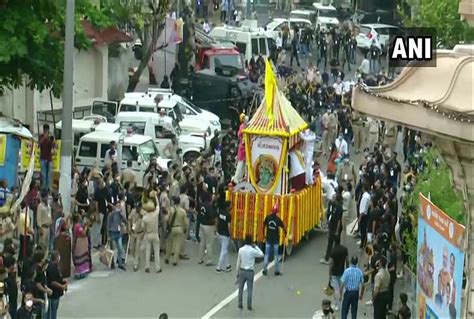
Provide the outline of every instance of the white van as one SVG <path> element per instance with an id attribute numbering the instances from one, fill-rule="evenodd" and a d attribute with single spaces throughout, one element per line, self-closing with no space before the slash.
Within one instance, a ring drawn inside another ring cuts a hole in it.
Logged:
<path id="1" fill-rule="evenodd" d="M 335 7 L 330 5 L 326 6 L 319 3 L 313 3 L 313 7 L 315 8 L 317 17 L 317 24 L 322 32 L 328 32 L 332 27 L 336 27 L 339 25 L 339 21 L 337 17 L 338 16 L 337 11 Z"/>
<path id="2" fill-rule="evenodd" d="M 152 114 L 140 112 L 118 112 L 115 123 L 119 125 L 122 132 L 126 132 L 130 129 L 139 134 L 152 137 L 161 155 L 169 158 L 172 154 L 165 154 L 164 151 L 165 147 L 171 142 L 171 138 L 176 136 L 178 140 L 179 146 L 183 151 L 183 159 L 188 162 L 192 161 L 200 156 L 200 150 L 206 148 L 206 139 L 203 137 L 199 137 L 186 134 L 182 134 L 179 125 L 170 117 L 154 113 Z"/>
<path id="3" fill-rule="evenodd" d="M 156 158 L 157 164 L 162 171 L 167 171 L 167 166 L 170 160 L 161 158 L 158 150 L 152 138 L 147 136 L 135 134 L 111 133 L 101 132 L 92 132 L 81 137 L 78 148 L 76 153 L 75 162 L 80 171 L 85 167 L 92 167 L 97 166 L 100 170 L 105 166 L 104 158 L 107 150 L 109 149 L 111 140 L 117 143 L 119 167 L 123 168 L 127 167 L 127 161 L 132 161 L 132 169 L 136 172 L 137 184 L 142 187 L 143 177 L 145 172 L 152 158 Z"/>
<path id="4" fill-rule="evenodd" d="M 106 132 L 110 133 L 119 132 L 119 125 L 113 123 L 99 122 L 95 120 L 84 118 L 86 119 L 73 119 L 72 122 L 73 144 L 74 152 L 76 151 L 79 144 L 80 138 L 84 135 L 94 131 L 101 132 Z M 55 126 L 55 136 L 57 139 L 61 139 L 62 129 L 62 121 L 58 121 Z"/>
<path id="5" fill-rule="evenodd" d="M 206 146 L 210 147 L 210 139 L 213 139 L 214 133 L 209 124 L 209 120 L 205 120 L 197 118 L 191 117 L 184 117 L 178 124 L 181 130 L 181 134 L 193 136 L 206 139 Z M 165 110 L 167 114 L 170 114 L 170 110 L 175 110 L 173 109 L 179 108 L 177 101 L 169 99 L 170 100 L 164 100 L 159 103 L 158 108 Z"/>
<path id="6" fill-rule="evenodd" d="M 210 36 L 219 41 L 224 41 L 234 43 L 246 61 L 250 61 L 252 57 L 260 55 L 264 57 L 270 57 L 270 48 L 273 47 L 266 35 L 264 29 L 254 29 L 246 27 L 235 27 L 226 25 L 226 26 L 215 27 L 209 34 Z"/>

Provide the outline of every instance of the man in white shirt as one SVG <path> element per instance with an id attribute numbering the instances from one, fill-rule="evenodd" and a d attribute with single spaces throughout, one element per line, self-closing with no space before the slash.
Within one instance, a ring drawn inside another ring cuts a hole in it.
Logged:
<path id="1" fill-rule="evenodd" d="M 206 19 L 204 23 L 203 24 L 203 30 L 207 35 L 211 30 L 211 28 L 209 23 L 207 19 Z"/>
<path id="2" fill-rule="evenodd" d="M 361 238 L 360 242 L 360 246 L 361 248 L 365 247 L 367 239 L 368 223 L 368 216 L 369 206 L 371 198 L 371 196 L 369 192 L 368 186 L 364 184 L 363 188 L 364 192 L 360 201 L 359 208 L 359 230 Z"/>
<path id="3" fill-rule="evenodd" d="M 279 51 L 282 47 L 283 42 L 282 38 L 281 33 L 278 33 L 276 41 L 276 47 Z"/>
<path id="4" fill-rule="evenodd" d="M 111 163 L 117 160 L 117 156 L 116 143 L 115 141 L 111 141 L 110 144 L 110 148 L 106 151 L 104 159 L 105 163 L 108 163 L 113 164 Z"/>
<path id="5" fill-rule="evenodd" d="M 335 142 L 335 145 L 338 151 L 341 156 L 345 156 L 349 154 L 348 151 L 348 145 L 343 136 L 342 132 L 340 132 Z"/>
<path id="6" fill-rule="evenodd" d="M 236 269 L 237 273 L 238 293 L 238 308 L 241 309 L 243 308 L 243 292 L 245 283 L 247 283 L 247 309 L 252 311 L 252 300 L 253 286 L 254 276 L 255 258 L 264 258 L 264 255 L 260 248 L 252 243 L 252 236 L 248 234 L 245 238 L 245 242 L 244 246 L 239 249 L 237 260 Z"/>
<path id="7" fill-rule="evenodd" d="M 312 185 L 313 183 L 312 166 L 314 149 L 316 138 L 315 132 L 315 127 L 312 125 L 311 129 L 308 129 L 301 133 L 300 132 L 300 137 L 304 142 L 303 152 L 304 156 L 305 172 L 305 179 L 306 185 Z"/>

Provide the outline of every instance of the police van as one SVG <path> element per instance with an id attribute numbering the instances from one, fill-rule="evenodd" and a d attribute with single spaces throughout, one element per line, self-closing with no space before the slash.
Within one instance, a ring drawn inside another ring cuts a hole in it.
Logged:
<path id="1" fill-rule="evenodd" d="M 244 26 L 238 27 L 225 25 L 225 26 L 216 27 L 212 29 L 209 35 L 218 41 L 222 41 L 234 43 L 246 61 L 250 61 L 252 57 L 260 55 L 264 57 L 270 57 L 270 50 L 273 46 L 270 41 L 274 41 L 267 37 L 263 29 L 249 26 Z"/>
<path id="2" fill-rule="evenodd" d="M 73 146 L 74 152 L 76 151 L 79 144 L 80 138 L 86 134 L 96 131 L 99 132 L 106 132 L 110 133 L 119 132 L 119 125 L 113 123 L 109 123 L 102 121 L 99 119 L 94 119 L 87 117 L 83 119 L 73 119 L 72 122 Z M 55 126 L 55 134 L 56 139 L 61 139 L 62 129 L 62 121 L 58 121 Z"/>
<path id="3" fill-rule="evenodd" d="M 126 132 L 130 130 L 142 135 L 148 136 L 152 138 L 159 151 L 162 156 L 169 158 L 175 154 L 165 154 L 164 150 L 174 136 L 177 138 L 179 146 L 183 152 L 183 159 L 188 162 L 198 158 L 200 155 L 200 150 L 206 148 L 206 140 L 204 136 L 200 137 L 187 134 L 182 134 L 181 129 L 177 123 L 170 116 L 165 116 L 155 113 L 131 112 L 119 112 L 116 118 L 116 124 L 119 124 L 121 132 Z"/>
<path id="4" fill-rule="evenodd" d="M 316 17 L 317 24 L 322 32 L 329 32 L 333 27 L 337 27 L 339 24 L 337 9 L 333 6 L 329 5 L 323 5 L 319 3 L 313 3 L 313 6 L 316 12 L 317 19 Z"/>
<path id="5" fill-rule="evenodd" d="M 119 167 L 123 168 L 127 167 L 127 162 L 132 161 L 132 168 L 136 174 L 138 186 L 142 186 L 143 178 L 145 171 L 148 167 L 152 158 L 155 158 L 159 169 L 166 172 L 168 163 L 172 160 L 162 158 L 152 138 L 150 137 L 137 134 L 117 133 L 100 132 L 96 131 L 85 135 L 80 138 L 79 144 L 76 152 L 75 163 L 80 171 L 86 167 L 90 168 L 95 167 L 102 169 L 105 165 L 105 156 L 107 151 L 110 147 L 110 142 L 114 140 L 117 144 L 117 155 Z"/>

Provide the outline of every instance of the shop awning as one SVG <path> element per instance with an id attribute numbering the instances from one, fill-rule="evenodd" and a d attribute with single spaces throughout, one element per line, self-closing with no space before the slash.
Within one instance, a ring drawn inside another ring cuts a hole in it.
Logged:
<path id="1" fill-rule="evenodd" d="M 405 125 L 409 127 L 435 135 L 448 137 L 463 142 L 474 143 L 474 106 L 473 93 L 474 55 L 464 50 L 442 51 L 437 53 L 436 67 L 406 67 L 397 79 L 388 85 L 379 87 L 358 86 L 353 90 L 352 105 L 356 111 L 373 116 Z"/>

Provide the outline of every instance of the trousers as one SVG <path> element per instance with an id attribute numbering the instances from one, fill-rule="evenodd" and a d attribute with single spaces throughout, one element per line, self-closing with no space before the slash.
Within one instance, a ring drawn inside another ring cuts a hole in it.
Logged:
<path id="1" fill-rule="evenodd" d="M 275 244 L 266 242 L 265 246 L 264 265 L 264 269 L 266 272 L 268 265 L 270 256 L 272 253 L 275 263 L 275 272 L 279 272 L 280 270 L 279 255 L 279 244 L 277 243 Z"/>
<path id="2" fill-rule="evenodd" d="M 365 142 L 364 133 L 365 133 L 364 128 L 362 125 L 355 125 L 355 124 L 351 127 L 353 128 L 354 140 L 354 148 L 356 152 L 358 152 L 362 151 L 365 146 Z"/>
<path id="3" fill-rule="evenodd" d="M 42 189 L 46 189 L 49 190 L 51 186 L 51 179 L 52 173 L 51 175 L 52 169 L 52 162 L 50 161 L 41 159 L 40 161 L 41 175 L 41 185 Z"/>
<path id="4" fill-rule="evenodd" d="M 179 226 L 177 227 L 172 227 L 171 232 L 168 238 L 167 237 L 166 259 L 170 260 L 170 256 L 171 258 L 172 263 L 177 263 L 181 250 L 184 240 L 184 231 L 183 227 Z M 173 254 L 172 258 L 171 254 Z"/>
<path id="5" fill-rule="evenodd" d="M 152 246 L 154 251 L 154 256 L 155 266 L 157 271 L 161 269 L 160 256 L 160 241 L 158 233 L 157 232 L 155 233 L 147 233 L 144 235 L 145 247 L 145 268 L 148 269 L 150 268 L 150 262 L 151 252 Z"/>
<path id="6" fill-rule="evenodd" d="M 41 233 L 39 234 L 39 238 L 38 242 L 44 249 L 47 256 L 49 249 L 50 232 L 50 228 L 42 227 L 41 228 Z"/>
<path id="7" fill-rule="evenodd" d="M 138 267 L 140 262 L 140 259 L 142 255 L 142 249 L 143 233 L 141 234 L 130 234 L 129 241 L 130 239 L 130 246 L 133 251 L 134 263 L 134 267 Z"/>
<path id="8" fill-rule="evenodd" d="M 372 151 L 373 151 L 374 148 L 376 143 L 379 141 L 379 134 L 376 132 L 369 132 L 369 134 L 367 140 L 367 147 L 369 147 L 369 150 Z"/>
<path id="9" fill-rule="evenodd" d="M 254 271 L 252 270 L 247 270 L 239 269 L 238 280 L 238 306 L 241 307 L 243 306 L 243 292 L 245 283 L 247 283 L 247 307 L 250 308 L 252 307 L 253 281 L 254 283 Z"/>
<path id="10" fill-rule="evenodd" d="M 349 291 L 345 290 L 342 302 L 341 317 L 343 319 L 347 319 L 348 315 L 349 309 L 351 310 L 351 317 L 352 319 L 356 319 L 357 318 L 357 314 L 359 297 L 359 291 Z"/>
<path id="11" fill-rule="evenodd" d="M 233 176 L 233 181 L 236 183 L 240 183 L 243 179 L 245 175 L 245 161 L 238 161 L 234 177 Z"/>
<path id="12" fill-rule="evenodd" d="M 387 309 L 389 296 L 389 292 L 387 291 L 382 291 L 384 292 L 379 292 L 374 299 L 373 303 L 374 311 L 374 319 L 385 319 L 387 314 Z"/>
<path id="13" fill-rule="evenodd" d="M 212 240 L 214 237 L 214 232 L 215 226 L 201 224 L 200 227 L 200 242 L 199 261 L 204 261 L 204 256 L 207 249 L 207 263 L 212 263 L 213 258 L 212 245 Z"/>
<path id="14" fill-rule="evenodd" d="M 230 240 L 230 237 L 218 234 L 218 238 L 220 243 L 220 252 L 219 259 L 217 265 L 217 269 L 221 269 L 222 270 L 229 265 L 228 252 L 228 248 Z"/>

